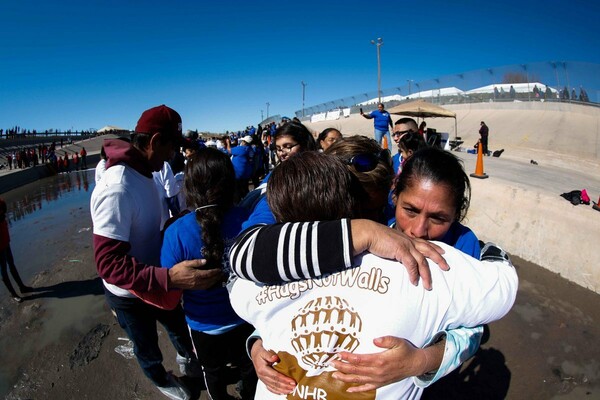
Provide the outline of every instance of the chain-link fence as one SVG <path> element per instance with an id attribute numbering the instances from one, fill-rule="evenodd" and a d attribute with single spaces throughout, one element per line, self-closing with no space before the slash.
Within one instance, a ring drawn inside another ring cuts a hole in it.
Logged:
<path id="1" fill-rule="evenodd" d="M 497 101 L 559 101 L 591 103 L 597 105 L 600 101 L 600 64 L 564 61 L 509 65 L 477 70 L 420 81 L 407 80 L 403 85 L 381 90 L 381 100 L 388 108 L 403 102 L 420 98 L 437 105 Z M 359 108 L 369 111 L 375 109 L 379 99 L 377 90 L 370 92 L 362 93 L 304 108 L 295 112 L 297 117 L 307 119 L 330 119 L 327 113 L 343 115 L 358 112 Z"/>

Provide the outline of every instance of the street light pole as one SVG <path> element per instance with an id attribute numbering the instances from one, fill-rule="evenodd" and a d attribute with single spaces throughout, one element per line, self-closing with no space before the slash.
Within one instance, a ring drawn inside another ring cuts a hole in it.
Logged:
<path id="1" fill-rule="evenodd" d="M 489 72 L 492 77 L 492 83 L 495 89 L 495 83 L 493 74 L 493 70 L 491 69 L 487 69 L 488 73 Z M 496 90 L 493 91 L 494 101 L 496 101 Z"/>
<path id="2" fill-rule="evenodd" d="M 408 84 L 408 95 L 410 96 L 412 92 L 411 91 L 411 85 L 413 81 L 412 79 L 409 79 L 407 80 Z"/>
<path id="3" fill-rule="evenodd" d="M 269 117 L 269 108 L 270 104 L 268 101 L 266 104 L 266 110 L 267 120 Z"/>
<path id="4" fill-rule="evenodd" d="M 380 52 L 380 48 L 383 44 L 383 39 L 381 38 L 377 38 L 377 40 L 371 40 L 371 44 L 372 44 L 376 45 L 377 49 L 377 55 L 378 75 L 378 102 L 381 103 L 381 67 Z"/>
<path id="5" fill-rule="evenodd" d="M 557 63 L 556 62 L 552 62 L 550 63 L 554 69 L 557 82 L 557 89 L 560 94 L 560 84 L 557 67 Z"/>
<path id="6" fill-rule="evenodd" d="M 570 88 L 570 84 L 569 75 L 567 69 L 567 63 L 563 61 L 563 65 L 565 72 L 567 83 L 567 90 L 568 92 Z M 569 97 L 571 103 L 571 99 L 572 100 L 570 96 Z M 569 96 L 571 93 L 572 92 L 569 92 Z"/>
<path id="7" fill-rule="evenodd" d="M 305 88 L 307 84 L 303 81 L 301 81 L 302 89 L 302 117 L 306 116 L 305 115 Z"/>
<path id="8" fill-rule="evenodd" d="M 528 95 L 528 99 L 529 103 L 531 101 L 531 97 L 530 86 L 528 73 L 527 66 L 526 64 L 522 64 L 522 66 L 526 73 L 527 87 Z"/>

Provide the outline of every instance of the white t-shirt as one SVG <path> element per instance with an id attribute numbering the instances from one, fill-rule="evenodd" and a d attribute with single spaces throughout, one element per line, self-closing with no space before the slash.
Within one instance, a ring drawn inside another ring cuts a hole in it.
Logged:
<path id="1" fill-rule="evenodd" d="M 166 199 L 177 195 L 179 191 L 179 186 L 176 181 L 171 168 L 168 162 L 164 162 L 162 169 L 159 171 L 153 172 L 153 178 L 158 190 L 158 200 L 159 198 L 162 213 L 160 226 L 161 230 L 166 222 L 171 216 Z"/>
<path id="2" fill-rule="evenodd" d="M 181 211 L 187 209 L 187 206 L 185 198 L 184 183 L 184 173 L 183 171 L 176 174 L 175 175 L 175 181 L 179 189 L 177 195 L 178 202 L 180 210 Z"/>
<path id="3" fill-rule="evenodd" d="M 286 399 L 319 399 L 324 400 L 365 398 L 380 399 L 418 399 L 423 390 L 415 386 L 411 378 L 386 386 L 362 398 L 346 392 L 348 385 L 331 377 L 333 370 L 326 362 L 337 352 L 374 353 L 383 351 L 372 343 L 374 338 L 389 335 L 407 339 L 417 347 L 421 347 L 439 331 L 464 326 L 472 327 L 499 319 L 509 311 L 515 300 L 519 280 L 513 267 L 505 262 L 481 262 L 442 243 L 436 243 L 445 250 L 444 256 L 451 268 L 448 272 L 441 271 L 438 266 L 430 262 L 434 290 L 426 291 L 420 283 L 416 288 L 410 283 L 406 270 L 401 264 L 368 254 L 357 261 L 361 266 L 321 278 L 289 283 L 277 286 L 261 286 L 249 281 L 238 279 L 231 285 L 230 297 L 233 308 L 242 318 L 254 325 L 261 334 L 264 347 L 277 353 L 282 361 L 279 366 L 284 374 L 292 376 L 298 383 L 294 394 Z M 283 399 L 287 397 L 270 393 L 260 381 L 256 393 L 256 399 Z"/>
<path id="4" fill-rule="evenodd" d="M 156 266 L 160 264 L 161 235 L 159 228 L 161 220 L 161 210 L 156 186 L 153 180 L 144 176 L 125 164 L 117 164 L 107 169 L 102 178 L 97 184 L 92 194 L 90 204 L 93 223 L 93 233 L 108 238 L 131 243 L 131 249 L 129 254 L 141 262 Z M 126 297 L 135 297 L 128 291 L 108 283 L 104 282 L 107 289 L 117 296 Z"/>
<path id="5" fill-rule="evenodd" d="M 98 183 L 106 169 L 106 161 L 105 159 L 101 159 L 98 163 L 95 169 L 95 182 Z"/>

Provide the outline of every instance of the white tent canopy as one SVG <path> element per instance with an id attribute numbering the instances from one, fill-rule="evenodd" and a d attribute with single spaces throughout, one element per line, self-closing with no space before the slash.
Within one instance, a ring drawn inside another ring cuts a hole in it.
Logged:
<path id="1" fill-rule="evenodd" d="M 130 131 L 127 129 L 122 128 L 115 126 L 108 125 L 96 131 L 98 132 L 96 133 L 102 133 L 114 131 Z"/>
<path id="2" fill-rule="evenodd" d="M 382 97 L 382 102 L 397 101 L 402 101 L 408 99 L 428 98 L 442 96 L 453 96 L 463 94 L 465 93 L 463 91 L 455 87 L 449 87 L 445 88 L 442 88 L 423 91 L 415 93 L 405 96 L 398 94 Z M 358 104 L 359 105 L 364 105 L 375 104 L 379 102 L 378 98 L 374 98 Z"/>
<path id="3" fill-rule="evenodd" d="M 440 96 L 452 96 L 461 95 L 465 92 L 455 87 L 446 87 L 448 88 L 433 89 L 410 94 L 409 96 L 403 96 L 402 100 L 409 99 L 428 98 Z"/>
<path id="4" fill-rule="evenodd" d="M 543 84 L 539 82 L 532 82 L 528 83 L 512 83 L 493 84 L 470 90 L 465 93 L 468 94 L 474 94 L 493 93 L 495 87 L 499 92 L 503 89 L 506 93 L 510 93 L 510 87 L 512 86 L 516 93 L 525 93 L 532 92 L 535 86 L 543 93 L 546 89 L 547 85 Z M 549 87 L 553 93 L 559 93 L 555 88 Z"/>

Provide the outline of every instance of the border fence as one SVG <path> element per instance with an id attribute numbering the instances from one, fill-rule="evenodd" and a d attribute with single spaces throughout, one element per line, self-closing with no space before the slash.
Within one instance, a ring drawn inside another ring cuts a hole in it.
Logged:
<path id="1" fill-rule="evenodd" d="M 589 103 L 598 106 L 600 102 L 600 64 L 568 61 L 552 61 L 509 65 L 482 69 L 419 81 L 407 80 L 405 84 L 381 90 L 381 101 L 389 108 L 407 101 L 422 99 L 440 105 L 489 102 L 544 101 Z M 379 101 L 377 89 L 304 108 L 294 113 L 298 118 L 315 122 L 321 120 L 334 120 L 359 112 L 359 108 L 369 111 L 375 109 Z"/>

